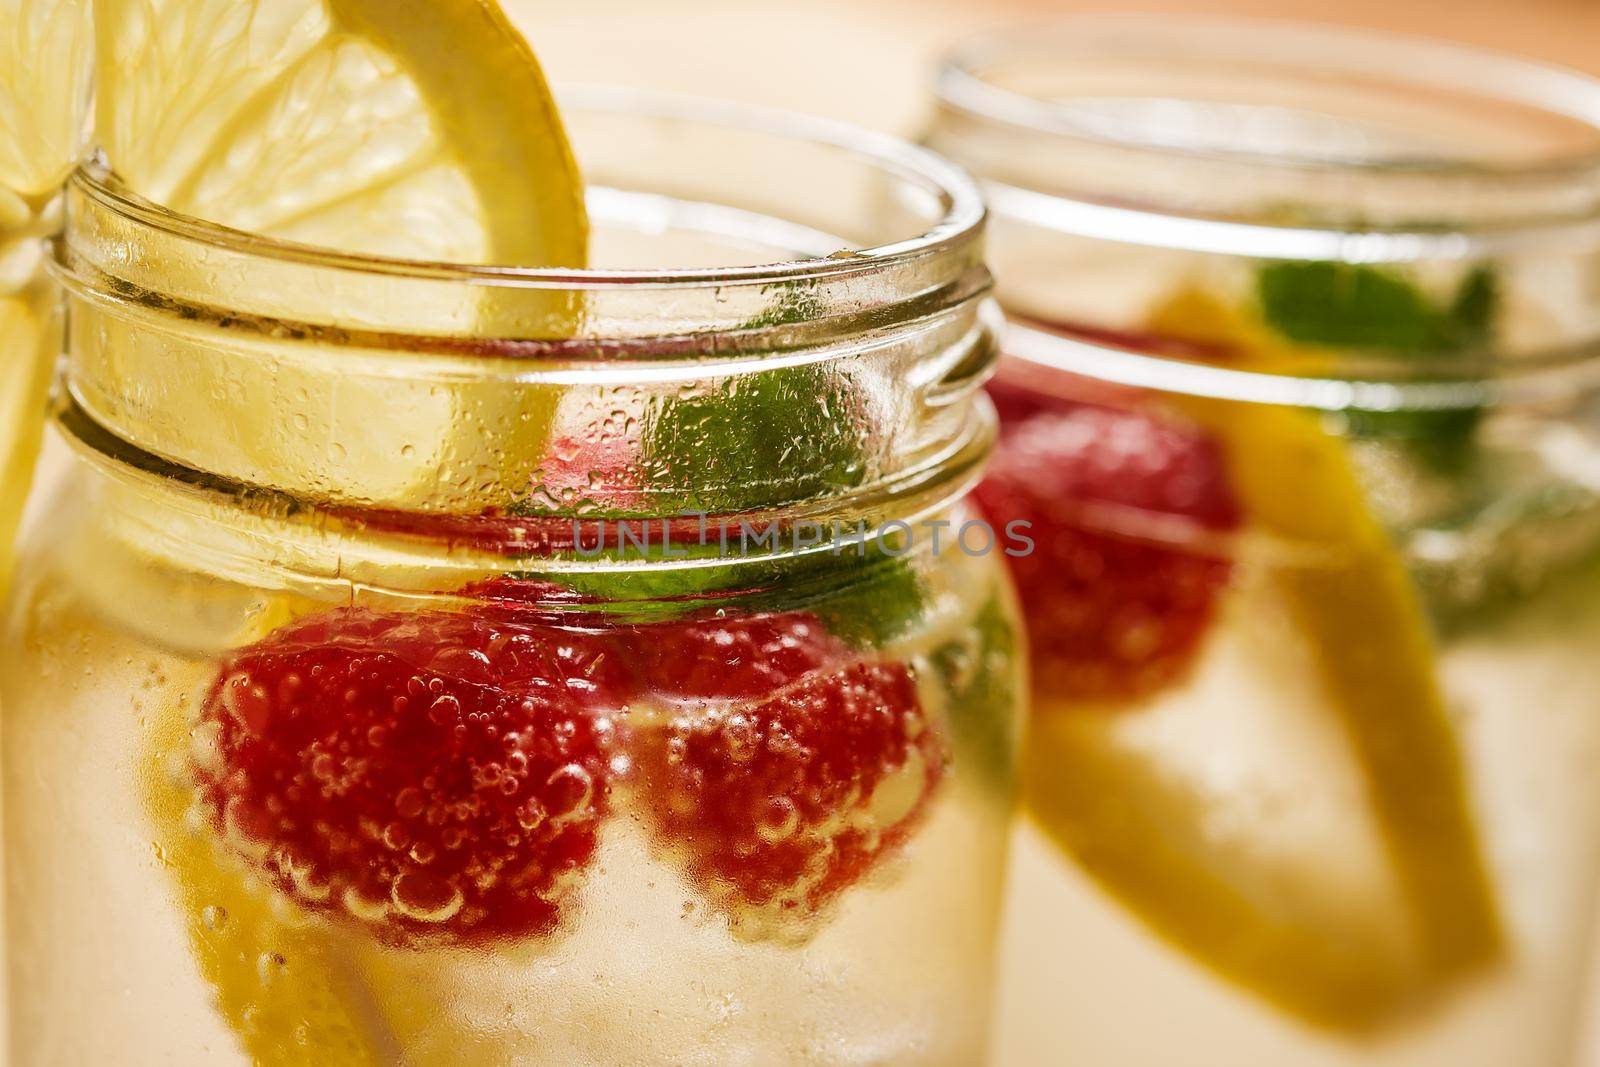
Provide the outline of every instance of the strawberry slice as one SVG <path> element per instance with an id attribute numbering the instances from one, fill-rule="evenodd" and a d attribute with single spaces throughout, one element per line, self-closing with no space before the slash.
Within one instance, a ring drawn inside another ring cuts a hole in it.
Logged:
<path id="1" fill-rule="evenodd" d="M 546 934 L 554 928 L 574 885 L 595 854 L 597 833 L 609 807 L 611 722 L 603 714 L 615 698 L 593 675 L 574 666 L 596 659 L 584 634 L 467 615 L 342 609 L 297 620 L 227 658 L 204 702 L 195 772 L 202 800 L 223 840 L 301 906 L 363 924 L 385 941 L 466 943 Z"/>
<path id="2" fill-rule="evenodd" d="M 1241 525 L 1241 509 L 1230 487 L 1218 444 L 1201 431 L 1134 410 L 1005 392 L 999 405 L 1008 417 L 994 461 L 976 496 L 997 529 L 1019 521 L 1029 523 L 1035 550 L 1009 559 L 1029 628 L 1036 690 L 1055 699 L 1121 702 L 1154 693 L 1184 676 L 1214 615 L 1216 597 L 1231 577 L 1231 562 L 1205 541 Z"/>
<path id="3" fill-rule="evenodd" d="M 947 768 L 947 743 L 922 708 L 914 675 L 907 665 L 857 659 L 812 616 L 795 613 L 658 628 L 641 659 L 646 684 L 672 708 L 663 723 L 641 730 L 635 754 L 658 848 L 682 862 L 692 882 L 728 915 L 733 931 L 748 938 L 805 936 L 810 919 L 899 848 L 920 823 Z"/>

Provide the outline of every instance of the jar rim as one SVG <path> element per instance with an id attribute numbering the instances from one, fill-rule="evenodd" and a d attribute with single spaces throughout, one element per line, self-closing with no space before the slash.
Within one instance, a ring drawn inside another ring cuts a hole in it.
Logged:
<path id="1" fill-rule="evenodd" d="M 1203 15 L 1099 14 L 1060 17 L 1002 29 L 967 42 L 945 60 L 936 77 L 936 117 L 927 139 L 976 171 L 988 197 L 1003 290 L 1011 277 L 1005 258 L 1056 265 L 1038 275 L 1050 283 L 1088 247 L 1144 265 L 1145 277 L 1211 286 L 1226 299 L 1254 300 L 1249 281 L 1261 265 L 1339 264 L 1401 278 L 1435 305 L 1484 265 L 1515 264 L 1496 276 L 1512 288 L 1534 286 L 1550 265 L 1584 265 L 1600 246 L 1600 78 L 1497 52 L 1423 38 L 1307 22 Z M 1326 365 L 1247 370 L 1146 350 L 1136 307 L 1098 319 L 1082 294 L 1060 323 L 1046 290 L 1014 283 L 1001 297 L 1012 319 L 1005 348 L 1018 362 L 1122 384 L 1323 410 L 1448 410 L 1533 402 L 1596 386 L 1596 351 L 1590 318 L 1525 316 L 1513 337 L 1502 331 L 1430 353 L 1329 341 Z M 1323 150 L 1368 146 L 1365 155 Z"/>
<path id="2" fill-rule="evenodd" d="M 80 166 L 70 180 L 74 188 L 112 213 L 202 247 L 255 259 L 402 279 L 452 282 L 487 287 L 557 291 L 696 288 L 734 285 L 814 282 L 875 271 L 887 271 L 967 245 L 982 236 L 986 212 L 980 188 L 964 169 L 936 153 L 895 136 L 839 121 L 784 110 L 669 91 L 594 84 L 568 84 L 555 87 L 560 109 L 689 122 L 838 149 L 881 171 L 912 183 L 937 196 L 942 210 L 939 220 L 917 235 L 869 247 L 842 249 L 832 255 L 728 266 L 685 268 L 566 268 L 438 262 L 343 251 L 247 232 L 171 210 L 138 195 L 96 165 Z"/>
<path id="3" fill-rule="evenodd" d="M 889 136 L 763 109 L 648 91 L 593 89 L 564 96 L 580 147 L 589 144 L 590 205 L 602 204 L 600 253 L 630 269 L 572 270 L 424 263 L 340 253 L 253 235 L 174 214 L 124 195 L 113 178 L 81 169 L 65 191 L 65 224 L 52 265 L 73 311 L 61 394 L 80 441 L 106 430 L 103 453 L 130 445 L 171 481 L 188 476 L 235 493 L 279 492 L 285 505 L 451 516 L 604 509 L 677 514 L 684 500 L 732 514 L 813 504 L 855 509 L 951 482 L 958 458 L 986 451 L 984 420 L 971 401 L 997 355 L 979 188 L 957 165 Z M 749 459 L 758 445 L 729 434 L 721 463 L 691 463 L 681 458 L 731 410 L 807 414 L 794 428 L 752 416 L 742 424 L 784 453 L 782 465 Z M 819 258 L 750 265 L 745 259 L 792 254 Z M 837 239 L 864 249 L 830 256 L 823 244 Z M 675 260 L 688 269 L 634 269 L 633 264 Z M 673 439 L 651 451 L 641 443 L 658 430 Z"/>
<path id="4" fill-rule="evenodd" d="M 1504 179 L 1569 175 L 1575 179 L 1600 176 L 1600 78 L 1577 70 L 1508 53 L 1420 36 L 1305 21 L 1237 16 L 1146 14 L 1062 15 L 985 33 L 945 56 L 936 73 L 935 94 L 940 105 L 976 119 L 1005 125 L 1038 135 L 1138 150 L 1172 158 L 1251 163 L 1286 170 L 1309 169 Z M 1418 156 L 1387 158 L 1293 151 L 1276 144 L 1271 152 L 1234 146 L 1181 144 L 1135 133 L 1122 125 L 1089 122 L 1061 103 L 998 84 L 989 74 L 997 63 L 1039 51 L 1065 62 L 1075 54 L 1113 52 L 1136 40 L 1143 55 L 1220 60 L 1295 59 L 1297 72 L 1318 75 L 1394 75 L 1393 61 L 1403 56 L 1413 63 L 1408 82 L 1461 90 L 1581 123 L 1596 134 L 1594 148 L 1555 159 L 1516 163 Z"/>

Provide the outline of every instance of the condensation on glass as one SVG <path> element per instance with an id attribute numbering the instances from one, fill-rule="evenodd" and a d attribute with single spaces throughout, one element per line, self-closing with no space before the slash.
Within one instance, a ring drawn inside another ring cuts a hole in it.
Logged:
<path id="1" fill-rule="evenodd" d="M 1021 684 L 1010 598 L 998 552 L 933 551 L 923 524 L 975 522 L 964 497 L 992 443 L 994 419 L 980 389 L 997 351 L 976 189 L 952 166 L 884 137 L 721 105 L 595 90 L 568 97 L 563 111 L 589 182 L 593 269 L 540 271 L 371 259 L 273 242 L 165 213 L 90 169 L 71 178 L 56 265 L 71 316 L 50 446 L 67 469 L 24 544 L 3 647 L 10 1062 L 679 1064 L 693 1062 L 970 1064 L 984 1044 Z"/>

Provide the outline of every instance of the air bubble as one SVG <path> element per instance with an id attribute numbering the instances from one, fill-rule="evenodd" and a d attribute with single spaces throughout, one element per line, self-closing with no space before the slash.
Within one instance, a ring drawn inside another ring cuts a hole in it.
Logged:
<path id="1" fill-rule="evenodd" d="M 287 970 L 288 964 L 284 956 L 276 952 L 264 952 L 257 958 L 257 974 L 263 985 L 269 985 L 283 976 Z"/>
<path id="2" fill-rule="evenodd" d="M 415 787 L 406 787 L 397 794 L 395 800 L 396 813 L 403 819 L 413 819 L 422 814 L 425 806 L 423 793 Z"/>
<path id="3" fill-rule="evenodd" d="M 755 725 L 750 718 L 742 714 L 733 714 L 727 719 L 722 731 L 723 742 L 727 757 L 735 763 L 747 763 L 756 755 L 759 743 L 759 736 Z"/>
<path id="4" fill-rule="evenodd" d="M 371 899 L 365 896 L 353 887 L 346 889 L 342 896 L 342 902 L 347 911 L 356 918 L 372 923 L 379 923 L 388 917 L 389 905 L 387 901 Z"/>
<path id="5" fill-rule="evenodd" d="M 332 755 L 326 752 L 321 752 L 313 757 L 310 766 L 311 775 L 320 782 L 329 783 L 333 781 L 337 773 L 337 765 Z"/>
<path id="6" fill-rule="evenodd" d="M 454 722 L 459 722 L 462 712 L 461 702 L 454 696 L 447 693 L 437 697 L 430 707 L 429 716 L 432 721 L 439 725 L 443 725 Z"/>
<path id="7" fill-rule="evenodd" d="M 579 764 L 566 764 L 552 773 L 547 781 L 548 795 L 550 799 L 549 810 L 553 817 L 559 819 L 587 809 L 592 799 L 594 784 L 591 775 Z"/>
<path id="8" fill-rule="evenodd" d="M 397 877 L 391 887 L 391 899 L 397 912 L 406 917 L 420 922 L 443 923 L 454 917 L 462 908 L 464 897 L 460 889 L 440 879 L 422 873 L 406 872 Z"/>
<path id="9" fill-rule="evenodd" d="M 305 899 L 314 902 L 323 902 L 331 897 L 332 886 L 320 873 L 314 864 L 307 861 L 299 860 L 285 853 L 279 853 L 279 867 L 289 878 L 294 885 L 297 893 Z"/>
<path id="10" fill-rule="evenodd" d="M 758 829 L 759 836 L 768 843 L 780 842 L 792 836 L 798 828 L 800 820 L 799 812 L 794 803 L 788 797 L 770 797 L 762 814 Z"/>
<path id="11" fill-rule="evenodd" d="M 538 830 L 549 815 L 543 805 L 539 802 L 537 797 L 517 809 L 517 824 L 522 826 L 522 830 Z"/>

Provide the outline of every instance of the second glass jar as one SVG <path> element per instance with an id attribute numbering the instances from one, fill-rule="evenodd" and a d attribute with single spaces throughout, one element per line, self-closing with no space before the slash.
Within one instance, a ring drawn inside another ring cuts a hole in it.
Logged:
<path id="1" fill-rule="evenodd" d="M 1325 27 L 1203 19 L 1083 18 L 972 43 L 943 71 L 933 144 L 980 173 L 992 202 L 991 257 L 1011 326 L 996 398 L 1004 424 L 994 469 L 978 494 L 994 522 L 1031 519 L 1037 551 L 1013 561 L 1032 639 L 1034 713 L 1023 771 L 1030 818 L 1020 837 L 1005 937 L 999 1059 L 1004 1066 L 1225 1063 L 1233 1067 L 1554 1067 L 1571 1062 L 1595 910 L 1600 814 L 1596 647 L 1600 632 L 1600 463 L 1594 347 L 1600 335 L 1600 84 L 1579 75 L 1447 46 Z"/>

